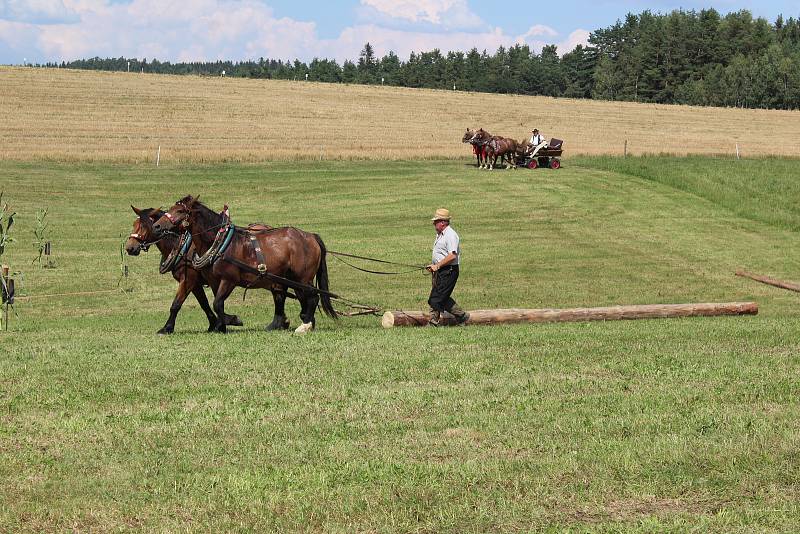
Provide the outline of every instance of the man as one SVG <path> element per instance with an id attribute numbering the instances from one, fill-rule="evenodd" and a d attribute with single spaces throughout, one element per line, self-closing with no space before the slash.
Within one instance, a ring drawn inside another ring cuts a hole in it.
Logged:
<path id="1" fill-rule="evenodd" d="M 542 136 L 537 128 L 531 131 L 532 135 L 529 142 L 533 150 L 529 157 L 534 158 L 541 148 L 545 148 L 547 145 L 547 141 L 545 140 L 543 134 Z"/>
<path id="2" fill-rule="evenodd" d="M 531 145 L 535 147 L 542 143 L 544 140 L 543 136 L 540 133 L 538 129 L 534 129 L 531 131 L 532 135 L 529 141 Z"/>
<path id="3" fill-rule="evenodd" d="M 463 324 L 468 320 L 469 314 L 459 307 L 451 296 L 459 275 L 460 251 L 460 240 L 458 235 L 450 226 L 450 211 L 444 208 L 438 208 L 435 213 L 432 221 L 437 233 L 432 252 L 432 262 L 427 268 L 433 275 L 431 294 L 428 300 L 431 310 L 430 326 L 440 326 L 441 313 L 446 311 L 455 317 L 458 324 Z"/>

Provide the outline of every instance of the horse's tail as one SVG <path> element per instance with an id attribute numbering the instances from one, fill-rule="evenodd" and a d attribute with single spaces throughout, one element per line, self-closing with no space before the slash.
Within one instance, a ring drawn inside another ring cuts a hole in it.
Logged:
<path id="1" fill-rule="evenodd" d="M 324 312 L 333 319 L 337 319 L 337 314 L 333 307 L 329 293 L 329 283 L 326 258 L 327 252 L 326 246 L 319 235 L 315 233 L 314 236 L 321 250 L 321 255 L 319 268 L 316 274 L 316 281 L 317 287 L 326 293 L 320 293 L 321 306 Z"/>

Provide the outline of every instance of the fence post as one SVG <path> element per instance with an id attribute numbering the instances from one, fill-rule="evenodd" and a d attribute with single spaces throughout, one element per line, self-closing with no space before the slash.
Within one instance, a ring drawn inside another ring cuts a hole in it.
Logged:
<path id="1" fill-rule="evenodd" d="M 739 146 L 737 142 L 736 147 L 736 157 L 738 161 L 740 158 Z"/>
<path id="2" fill-rule="evenodd" d="M 627 147 L 628 141 L 629 140 L 625 139 L 624 144 L 624 157 L 627 157 Z"/>

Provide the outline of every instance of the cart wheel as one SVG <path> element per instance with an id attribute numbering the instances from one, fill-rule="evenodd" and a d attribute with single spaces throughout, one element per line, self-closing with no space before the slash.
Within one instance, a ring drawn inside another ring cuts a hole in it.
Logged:
<path id="1" fill-rule="evenodd" d="M 527 167 L 530 169 L 536 169 L 538 166 L 537 160 L 533 159 L 528 162 Z"/>
<path id="2" fill-rule="evenodd" d="M 550 164 L 550 168 L 555 170 L 560 168 L 560 162 L 558 159 L 552 158 Z"/>

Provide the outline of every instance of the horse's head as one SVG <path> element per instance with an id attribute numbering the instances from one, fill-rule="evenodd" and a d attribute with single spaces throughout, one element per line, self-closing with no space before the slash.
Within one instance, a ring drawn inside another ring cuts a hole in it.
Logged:
<path id="1" fill-rule="evenodd" d="M 475 134 L 475 131 L 471 130 L 472 129 L 467 128 L 462 138 L 462 143 L 466 143 L 470 142 L 473 138 Z"/>
<path id="2" fill-rule="evenodd" d="M 158 241 L 160 237 L 158 233 L 153 227 L 153 223 L 160 218 L 163 213 L 160 209 L 147 208 L 141 209 L 131 206 L 137 217 L 134 222 L 132 231 L 126 242 L 125 247 L 126 253 L 132 256 L 137 256 L 142 251 L 147 251 L 150 245 Z"/>
<path id="3" fill-rule="evenodd" d="M 198 199 L 189 195 L 178 201 L 153 224 L 154 230 L 158 233 L 172 230 L 179 227 L 187 229 L 191 226 L 191 213 L 194 206 Z"/>
<path id="4" fill-rule="evenodd" d="M 480 128 L 475 132 L 475 133 L 471 141 L 478 145 L 484 145 L 489 142 L 492 137 L 490 133 Z"/>

